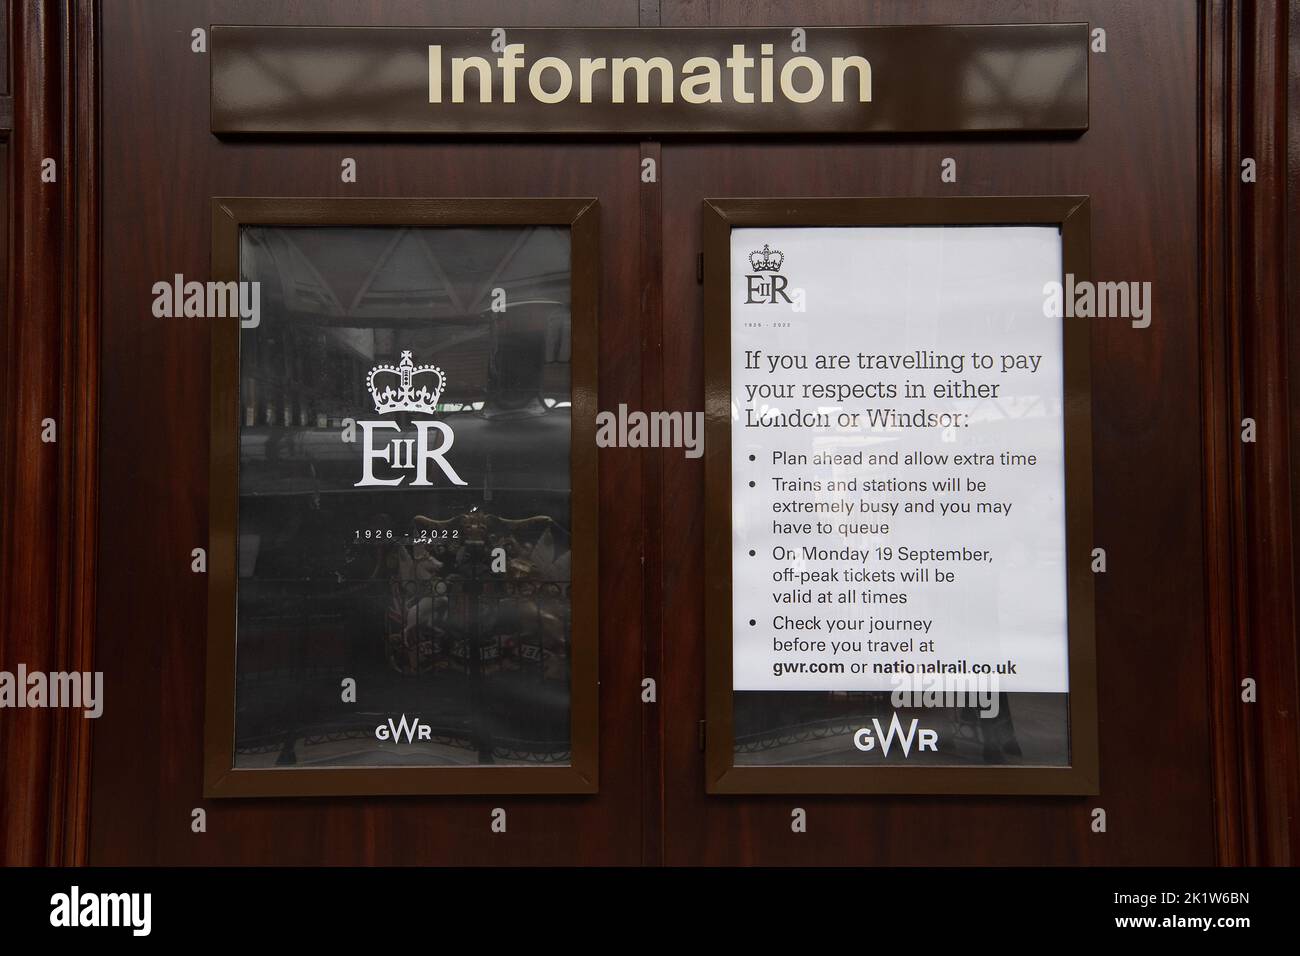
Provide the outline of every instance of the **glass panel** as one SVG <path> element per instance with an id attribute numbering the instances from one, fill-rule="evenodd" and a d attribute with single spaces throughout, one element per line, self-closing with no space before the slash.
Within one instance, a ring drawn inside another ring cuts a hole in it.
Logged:
<path id="1" fill-rule="evenodd" d="M 242 330 L 235 766 L 240 768 L 529 764 L 568 765 L 570 742 L 570 255 L 567 227 L 256 227 L 241 229 L 241 278 L 261 283 L 261 324 Z M 355 700 L 347 700 L 346 680 L 355 680 Z"/>
<path id="2" fill-rule="evenodd" d="M 736 228 L 731 237 L 733 616 L 734 747 L 736 765 L 1062 766 L 1069 763 L 1062 320 L 1046 313 L 1048 286 L 1062 280 L 1062 244 L 1057 227 Z"/>

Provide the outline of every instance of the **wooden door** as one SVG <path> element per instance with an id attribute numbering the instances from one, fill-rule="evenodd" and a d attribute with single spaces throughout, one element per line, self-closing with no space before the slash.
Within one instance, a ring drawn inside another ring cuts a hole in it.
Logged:
<path id="1" fill-rule="evenodd" d="M 1141 332 L 1121 323 L 1092 323 L 1094 508 L 1096 544 L 1106 549 L 1111 570 L 1097 579 L 1101 792 L 1098 797 L 732 797 L 704 795 L 700 723 L 704 716 L 704 467 L 671 453 L 663 457 L 663 593 L 664 859 L 669 864 L 935 865 L 948 864 L 1210 864 L 1215 858 L 1201 520 L 1200 457 L 1197 308 L 1197 20 L 1191 3 L 1167 8 L 1100 1 L 1042 6 L 988 0 L 960 5 L 963 22 L 1010 22 L 1029 19 L 1087 20 L 1108 30 L 1108 52 L 1090 57 L 1091 127 L 1083 137 L 1062 139 L 666 144 L 663 148 L 663 234 L 677 238 L 663 265 L 663 388 L 667 407 L 702 408 L 704 316 L 694 254 L 701 249 L 701 203 L 719 197 L 1090 195 L 1092 212 L 1092 268 L 1094 277 L 1150 280 L 1157 291 L 1158 320 Z M 660 6 L 663 26 L 901 23 L 951 23 L 955 13 L 950 3 L 841 2 L 703 5 L 667 0 Z M 1093 807 L 1107 810 L 1108 833 L 1091 832 Z M 941 162 L 956 159 L 957 183 L 941 182 Z M 808 832 L 792 833 L 791 812 L 804 808 Z"/>
<path id="2" fill-rule="evenodd" d="M 53 711 L 9 713 L 0 727 L 0 855 L 6 863 L 181 864 L 1060 864 L 1292 863 L 1300 846 L 1294 540 L 1297 359 L 1297 298 L 1283 263 L 1294 261 L 1297 125 L 1285 110 L 1300 23 L 1281 1 L 975 0 L 772 0 L 483 0 L 470 6 L 382 0 L 303 4 L 287 0 L 43 0 L 0 7 L 0 167 L 7 177 L 0 211 L 9 221 L 0 404 L 16 424 L 0 441 L 3 568 L 0 578 L 0 666 L 103 671 L 106 709 L 96 722 Z M 698 268 L 703 200 L 730 197 L 1090 195 L 1093 276 L 1153 283 L 1152 326 L 1092 325 L 1094 530 L 1109 567 L 1095 582 L 1101 794 L 1094 797 L 710 796 L 705 793 L 704 464 L 675 450 L 600 450 L 600 788 L 592 796 L 207 798 L 203 796 L 206 581 L 191 571 L 191 550 L 208 542 L 210 336 L 206 322 L 154 318 L 151 286 L 176 274 L 211 275 L 211 197 L 595 197 L 600 209 L 599 408 L 702 409 L 704 318 Z M 799 137 L 732 139 L 218 139 L 209 132 L 209 60 L 191 49 L 193 31 L 214 24 L 501 26 L 817 26 L 1085 20 L 1107 38 L 1090 56 L 1090 128 L 1082 137 Z M 1240 442 L 1240 421 L 1259 419 L 1259 442 Z M 61 169 L 57 190 L 39 178 L 48 158 Z M 58 417 L 58 444 L 41 442 L 43 421 Z M 1248 156 L 1259 175 L 1244 189 L 1237 169 Z M 1258 702 L 1243 707 L 1243 680 L 1258 681 Z M 508 832 L 492 833 L 490 813 L 508 810 Z M 344 158 L 357 160 L 356 183 L 339 179 Z M 793 808 L 807 811 L 807 832 L 791 832 Z M 940 181 L 941 162 L 956 160 L 957 182 Z M 1106 833 L 1091 828 L 1095 808 L 1107 811 Z M 207 811 L 206 833 L 190 828 L 197 808 Z M 656 680 L 657 700 L 643 703 L 644 679 Z"/>
<path id="3" fill-rule="evenodd" d="M 639 181 L 635 143 L 222 142 L 208 132 L 208 58 L 191 51 L 191 30 L 214 23 L 473 24 L 490 21 L 537 25 L 636 23 L 636 4 L 499 3 L 455 10 L 418 3 L 349 3 L 310 8 L 288 2 L 142 2 L 109 6 L 102 22 L 103 330 L 100 601 L 96 655 L 112 705 L 95 727 L 89 858 L 95 864 L 299 863 L 358 864 L 626 864 L 640 861 L 641 782 L 640 479 L 634 451 L 600 455 L 600 792 L 590 796 L 203 800 L 205 581 L 189 569 L 191 548 L 205 546 L 208 529 L 209 334 L 205 322 L 153 318 L 150 286 L 175 274 L 210 276 L 210 197 L 595 197 L 600 204 L 599 373 L 601 408 L 640 402 L 638 287 Z M 191 812 L 200 806 L 207 812 L 207 833 L 191 832 Z M 356 183 L 341 182 L 342 159 L 356 159 Z M 507 810 L 506 833 L 491 830 L 494 808 Z"/>

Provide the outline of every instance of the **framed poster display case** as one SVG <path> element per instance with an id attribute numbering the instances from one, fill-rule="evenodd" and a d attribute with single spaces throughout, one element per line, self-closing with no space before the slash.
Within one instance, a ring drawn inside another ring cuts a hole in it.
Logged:
<path id="1" fill-rule="evenodd" d="M 1052 315 L 1043 299 L 1054 282 L 1069 290 L 1089 277 L 1089 204 L 1086 196 L 988 198 L 715 199 L 704 203 L 706 494 L 707 789 L 711 793 L 1085 794 L 1098 792 L 1098 739 L 1092 567 L 1092 489 L 1089 321 Z M 844 490 L 890 489 L 856 496 L 858 523 L 773 522 L 788 497 L 808 512 L 850 513 Z M 878 420 L 841 429 L 829 411 L 863 407 L 861 387 L 875 388 Z M 963 490 L 990 485 L 1009 491 L 1022 518 L 1006 518 L 997 504 L 965 496 Z M 1002 376 L 977 372 L 973 353 L 1008 348 Z M 903 410 L 953 415 L 946 428 L 916 429 Z M 891 585 L 792 588 L 791 581 L 893 581 Z M 833 539 L 836 549 L 806 555 L 804 546 Z M 852 634 L 834 650 L 824 627 Z M 989 466 L 981 470 L 951 469 L 958 457 Z M 948 460 L 948 470 L 925 470 L 916 463 Z M 1022 444 L 1035 454 L 999 458 Z M 913 628 L 917 634 L 874 634 L 868 631 Z M 866 519 L 884 500 L 886 519 Z M 796 370 L 783 374 L 774 350 Z M 824 371 L 800 372 L 799 360 Z M 932 572 L 916 566 L 933 556 Z"/>
<path id="2" fill-rule="evenodd" d="M 591 793 L 597 789 L 597 553 L 596 372 L 597 204 L 592 199 L 431 199 L 213 198 L 212 275 L 218 283 L 236 282 L 255 313 L 212 324 L 211 493 L 204 793 L 211 796 L 551 793 Z"/>

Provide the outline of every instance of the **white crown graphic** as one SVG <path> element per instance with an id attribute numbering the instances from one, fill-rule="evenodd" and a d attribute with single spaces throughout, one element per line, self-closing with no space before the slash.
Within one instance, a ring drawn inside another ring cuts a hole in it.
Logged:
<path id="1" fill-rule="evenodd" d="M 372 368 L 367 377 L 367 386 L 374 400 L 376 411 L 381 414 L 404 411 L 433 413 L 446 383 L 445 375 L 440 368 L 432 365 L 413 366 L 411 351 L 403 351 L 398 366 L 380 365 Z M 421 379 L 417 389 L 416 382 L 417 378 Z M 432 384 L 436 376 L 436 387 Z"/>

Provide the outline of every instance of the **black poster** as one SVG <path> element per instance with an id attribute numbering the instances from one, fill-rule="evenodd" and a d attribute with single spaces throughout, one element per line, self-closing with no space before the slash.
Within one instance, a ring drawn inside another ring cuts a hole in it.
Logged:
<path id="1" fill-rule="evenodd" d="M 570 240 L 568 228 L 547 226 L 455 227 L 245 227 L 240 238 L 240 278 L 261 283 L 261 321 L 241 331 L 235 768 L 568 764 L 570 745 Z"/>

